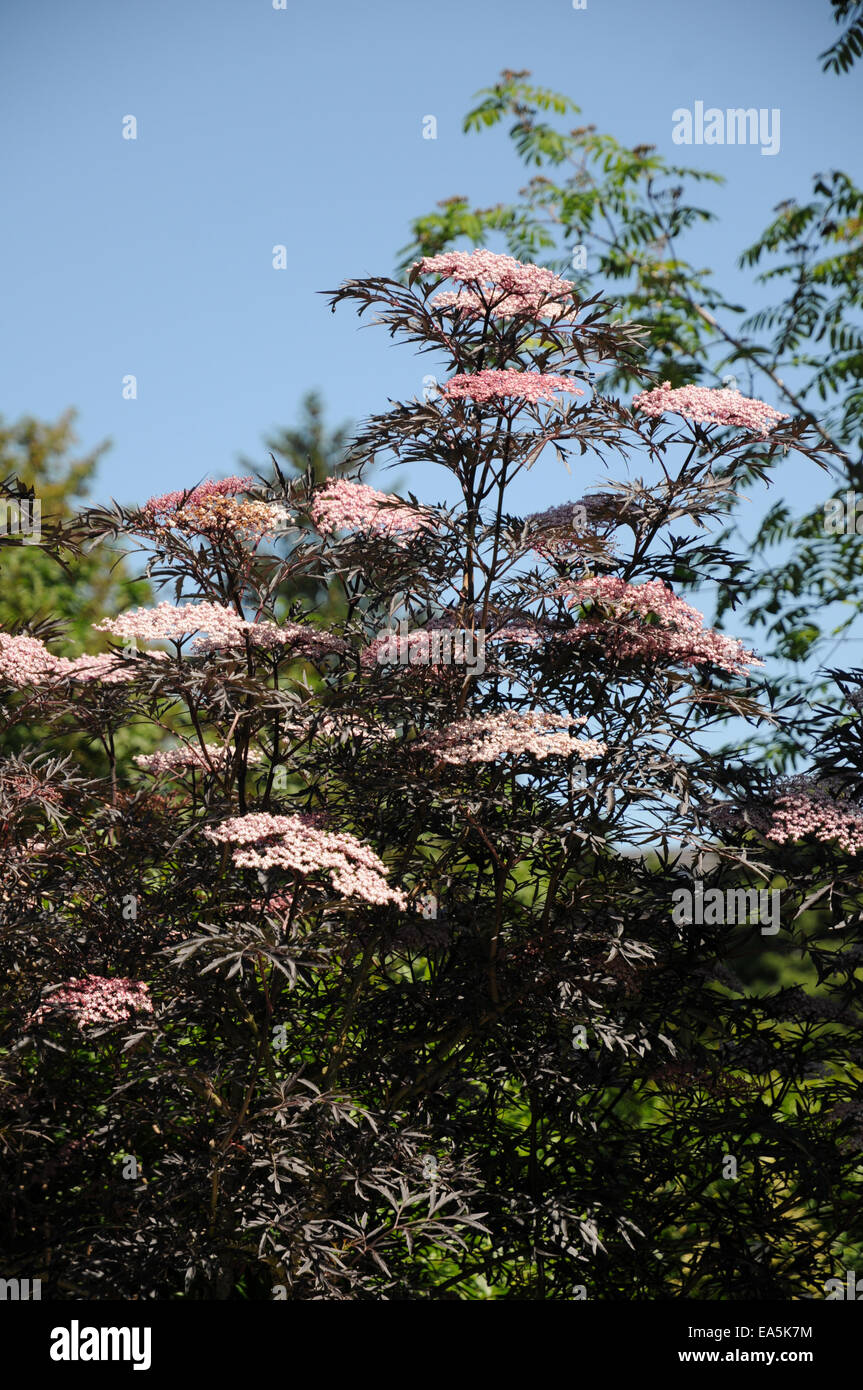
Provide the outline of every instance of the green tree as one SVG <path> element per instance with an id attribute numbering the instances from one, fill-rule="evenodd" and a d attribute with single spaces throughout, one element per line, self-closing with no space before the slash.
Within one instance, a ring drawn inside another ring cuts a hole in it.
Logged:
<path id="1" fill-rule="evenodd" d="M 109 446 L 107 442 L 84 454 L 78 452 L 74 410 L 68 410 L 52 423 L 26 415 L 11 423 L 0 417 L 0 475 L 17 478 L 41 505 L 44 545 L 30 544 L 21 534 L 7 533 L 0 538 L 0 631 L 48 619 L 57 626 L 56 652 L 69 655 L 106 649 L 105 635 L 94 633 L 91 624 L 134 603 L 146 603 L 151 591 L 147 582 L 132 577 L 117 556 L 102 546 L 89 551 L 76 550 L 71 534 L 64 538 L 63 530 L 90 491 L 99 460 Z"/>
<path id="2" fill-rule="evenodd" d="M 351 435 L 352 423 L 346 420 L 332 429 L 326 425 L 323 399 L 318 391 L 310 390 L 302 397 L 298 422 L 292 426 L 278 428 L 264 437 L 264 445 L 269 452 L 275 455 L 280 463 L 286 462 L 293 473 L 303 474 L 310 470 L 317 485 L 345 471 L 345 456 Z M 244 458 L 242 462 L 245 468 L 254 468 L 255 464 Z"/>
<path id="3" fill-rule="evenodd" d="M 835 23 L 840 24 L 846 19 L 850 21 L 842 35 L 830 48 L 820 55 L 825 71 L 830 70 L 835 73 L 846 72 L 863 53 L 863 0 L 831 0 Z"/>
<path id="4" fill-rule="evenodd" d="M 6 525 L 0 537 L 0 632 L 27 630 L 44 638 L 56 654 L 71 656 L 108 649 L 111 644 L 105 634 L 95 632 L 92 625 L 129 607 L 148 603 L 152 592 L 147 580 L 131 576 L 121 554 L 104 541 L 89 550 L 81 544 L 82 536 L 75 519 L 78 507 L 89 495 L 99 460 L 109 446 L 106 442 L 85 453 L 78 452 L 74 410 L 67 410 L 55 421 L 43 421 L 26 414 L 12 423 L 0 417 L 0 468 Z M 38 748 L 50 741 L 55 750 L 74 753 L 83 773 L 101 776 L 107 767 L 98 743 L 75 733 L 63 738 L 59 731 L 12 717 L 2 719 L 2 747 L 5 757 Z M 24 535 L 20 517 L 10 524 L 10 506 L 14 515 L 24 497 L 40 505 L 41 537 Z M 124 730 L 117 753 L 122 759 L 154 747 L 154 734 L 149 730 Z"/>
<path id="5" fill-rule="evenodd" d="M 319 391 L 311 389 L 302 397 L 297 424 L 277 428 L 264 436 L 264 444 L 273 460 L 273 477 L 305 477 L 308 486 L 321 486 L 329 479 L 345 474 L 350 465 L 348 451 L 354 424 L 347 420 L 332 428 L 326 423 L 324 402 Z M 305 611 L 315 611 L 326 625 L 332 624 L 343 616 L 343 598 L 339 587 L 321 578 L 304 578 L 282 586 L 280 593 L 280 613 L 286 617 L 297 604 Z M 261 472 L 252 460 L 241 457 L 242 468 Z M 288 541 L 281 547 L 284 553 L 293 546 Z"/>

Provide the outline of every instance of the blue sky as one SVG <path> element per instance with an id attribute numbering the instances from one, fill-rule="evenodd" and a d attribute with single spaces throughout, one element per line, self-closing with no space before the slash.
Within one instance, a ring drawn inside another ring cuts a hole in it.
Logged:
<path id="1" fill-rule="evenodd" d="M 318 292 L 345 278 L 391 271 L 411 218 L 456 192 L 486 204 L 511 197 L 526 179 L 503 132 L 465 137 L 460 122 L 478 88 L 490 84 L 503 67 L 529 68 L 536 82 L 571 95 L 588 121 L 626 143 L 655 142 L 668 157 L 721 172 L 728 184 L 702 193 L 722 221 L 701 235 L 698 257 L 732 293 L 746 290 L 733 262 L 784 196 L 806 196 L 814 171 L 838 166 L 860 179 L 860 70 L 842 78 L 822 74 L 817 56 L 836 36 L 827 0 L 593 0 L 576 12 L 570 0 L 462 0 L 299 3 L 275 11 L 271 0 L 7 0 L 0 22 L 0 155 L 7 198 L 0 276 L 7 339 L 0 409 L 9 418 L 26 412 L 50 419 L 74 404 L 84 446 L 113 440 L 101 468 L 95 497 L 131 501 L 234 469 L 240 452 L 267 465 L 261 438 L 275 426 L 293 423 L 302 393 L 320 387 L 332 423 L 384 408 L 388 399 L 415 395 L 433 364 L 374 329 L 360 329 L 347 307 L 332 316 Z M 673 110 L 695 103 L 781 109 L 781 150 L 772 158 L 749 146 L 676 147 L 671 140 Z M 599 473 L 572 482 L 557 464 L 543 461 L 524 483 L 531 510 L 579 494 Z M 413 472 L 399 477 L 428 501 L 445 495 L 444 479 Z M 784 484 L 803 502 L 807 480 L 796 469 Z M 272 269 L 273 245 L 288 249 L 288 270 Z M 138 399 L 122 399 L 124 375 L 136 375 Z M 422 139 L 423 116 L 437 117 L 437 140 Z M 122 139 L 123 117 L 136 116 L 137 140 Z"/>

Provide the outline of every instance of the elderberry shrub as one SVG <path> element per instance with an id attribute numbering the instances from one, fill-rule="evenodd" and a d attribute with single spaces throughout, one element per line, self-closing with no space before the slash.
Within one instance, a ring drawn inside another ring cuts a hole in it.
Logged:
<path id="1" fill-rule="evenodd" d="M 736 638 L 710 629 L 680 590 L 725 579 L 740 562 L 712 534 L 734 490 L 737 459 L 762 480 L 789 448 L 818 463 L 810 428 L 731 392 L 674 392 L 649 378 L 631 408 L 591 388 L 597 363 L 638 370 L 642 333 L 549 272 L 482 251 L 420 262 L 405 285 L 383 278 L 348 282 L 330 295 L 442 361 L 442 386 L 370 418 L 355 436 L 338 481 L 272 475 L 199 483 L 135 508 L 90 509 L 45 537 L 58 553 L 87 544 L 142 547 L 147 577 L 171 598 L 99 624 L 107 652 L 58 658 L 48 629 L 0 634 L 1 714 L 19 750 L 2 760 L 2 1134 L 9 1180 L 0 1194 L 5 1276 L 40 1277 L 47 1298 L 778 1298 L 811 1296 L 860 1252 L 861 1033 L 861 673 L 836 672 L 837 702 L 805 712 L 776 708 L 756 657 Z M 697 880 L 708 889 L 778 891 L 780 930 L 765 937 L 756 921 L 680 921 L 674 894 Z M 746 756 L 746 729 L 763 721 L 807 723 L 815 755 L 810 773 L 788 785 Z M 574 458 L 580 494 L 541 514 L 515 515 L 510 498 L 520 475 Z M 388 464 L 420 468 L 427 498 L 390 496 L 362 480 Z M 102 749 L 104 776 L 84 772 L 65 742 L 73 732 Z M 120 734 L 135 728 L 163 737 L 157 752 L 122 757 Z M 457 504 L 433 500 L 444 474 Z"/>

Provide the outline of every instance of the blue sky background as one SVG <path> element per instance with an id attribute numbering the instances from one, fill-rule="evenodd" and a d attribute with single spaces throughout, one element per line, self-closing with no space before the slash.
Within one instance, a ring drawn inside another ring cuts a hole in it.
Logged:
<path id="1" fill-rule="evenodd" d="M 276 426 L 293 423 L 304 391 L 321 388 L 332 424 L 385 408 L 387 398 L 414 396 L 434 362 L 392 342 L 383 330 L 361 329 L 347 307 L 332 316 L 317 292 L 349 277 L 391 272 L 413 217 L 454 193 L 485 204 L 510 198 L 527 179 L 503 130 L 466 137 L 460 125 L 475 92 L 506 67 L 529 68 L 536 82 L 571 95 L 588 121 L 626 143 L 655 143 L 668 158 L 716 170 L 728 181 L 699 195 L 722 219 L 699 236 L 697 262 L 712 266 L 725 290 L 753 303 L 749 280 L 734 263 L 783 197 L 808 195 L 813 172 L 837 166 L 860 178 L 860 69 L 842 78 L 821 73 L 818 55 L 837 35 L 826 0 L 594 0 L 577 12 L 569 0 L 378 0 L 366 3 L 254 0 L 5 0 L 0 21 L 0 160 L 6 197 L 0 277 L 5 326 L 0 412 L 53 418 L 74 404 L 84 447 L 111 437 L 94 496 L 132 501 L 235 469 L 240 452 L 267 465 L 261 437 Z M 674 146 L 671 111 L 697 100 L 709 105 L 781 108 L 781 151 L 772 158 L 749 146 Z M 574 482 L 551 459 L 533 470 L 512 502 L 532 510 L 576 496 L 602 476 L 596 468 Z M 428 501 L 448 495 L 444 478 L 412 472 L 398 477 Z M 810 485 L 805 471 L 791 467 L 779 487 L 802 506 Z M 289 269 L 273 270 L 272 247 L 287 245 Z M 137 376 L 138 400 L 122 399 L 122 377 Z M 138 140 L 122 139 L 122 119 L 137 117 Z M 422 118 L 436 116 L 438 139 L 422 139 Z"/>

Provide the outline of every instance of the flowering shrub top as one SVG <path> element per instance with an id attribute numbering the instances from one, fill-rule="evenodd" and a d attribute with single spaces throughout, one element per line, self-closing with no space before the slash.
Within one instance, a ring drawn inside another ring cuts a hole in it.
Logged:
<path id="1" fill-rule="evenodd" d="M 747 747 L 714 749 L 725 719 L 788 719 L 741 642 L 708 629 L 682 585 L 727 580 L 738 561 L 708 531 L 727 503 L 735 471 L 723 465 L 758 435 L 758 468 L 807 443 L 809 426 L 721 394 L 646 392 L 633 411 L 580 386 L 600 364 L 637 372 L 640 331 L 548 271 L 483 251 L 427 258 L 405 284 L 384 278 L 347 282 L 334 294 L 442 361 L 443 396 L 397 402 L 359 427 L 345 460 L 352 473 L 320 486 L 313 471 L 260 484 L 237 477 L 152 499 L 144 509 L 90 509 L 70 525 L 69 542 L 142 545 L 160 602 L 97 623 L 124 650 L 67 659 L 49 653 L 59 626 L 0 636 L 0 716 L 25 750 L 0 759 L 1 1134 L 14 1155 L 15 1181 L 0 1187 L 9 1270 L 36 1271 L 50 1296 L 292 1299 L 571 1298 L 578 1285 L 592 1298 L 806 1298 L 863 1237 L 854 1196 L 860 1148 L 850 1123 L 863 1055 L 863 917 L 855 856 L 863 847 L 859 671 L 839 716 L 807 711 L 819 759 L 845 789 L 780 786 L 769 796 Z M 700 912 L 699 882 L 748 899 L 783 883 L 775 918 L 807 986 L 750 988 L 760 929 L 750 903 L 739 920 Z M 573 460 L 583 498 L 524 517 L 513 514 L 513 480 Z M 363 473 L 386 464 L 447 473 L 447 506 L 406 502 L 367 486 Z M 743 425 L 744 440 L 686 429 L 693 447 L 644 420 L 661 407 Z M 615 483 L 610 467 L 643 451 L 646 476 Z M 138 1180 L 117 1173 L 116 1154 L 135 1155 Z M 175 643 L 174 650 L 136 654 L 137 640 Z M 719 800 L 731 808 L 718 836 L 709 817 Z M 726 1156 L 740 1160 L 740 1182 L 726 1181 Z M 81 746 L 102 760 L 83 776 Z M 757 857 L 743 828 L 763 827 Z M 299 518 L 286 538 L 274 522 Z"/>

